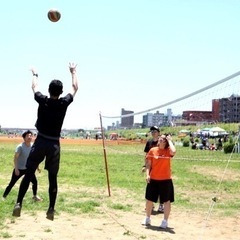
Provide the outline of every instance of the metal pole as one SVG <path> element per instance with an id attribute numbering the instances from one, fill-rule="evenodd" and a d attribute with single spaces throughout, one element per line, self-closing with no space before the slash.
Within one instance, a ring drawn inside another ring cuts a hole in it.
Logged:
<path id="1" fill-rule="evenodd" d="M 105 167 L 106 171 L 107 182 L 108 188 L 108 195 L 111 196 L 110 189 L 109 176 L 108 171 L 108 167 L 106 154 L 105 143 L 105 137 L 104 130 L 102 124 L 102 117 L 100 112 L 99 114 L 100 118 L 100 122 L 102 137 L 103 150 L 104 154 Z"/>

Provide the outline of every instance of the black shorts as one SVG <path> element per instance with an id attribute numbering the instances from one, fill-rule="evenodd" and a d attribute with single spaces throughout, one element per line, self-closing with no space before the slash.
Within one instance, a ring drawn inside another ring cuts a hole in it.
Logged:
<path id="1" fill-rule="evenodd" d="M 36 170 L 36 169 L 41 162 L 45 159 L 45 169 L 47 169 L 50 173 L 55 175 L 57 174 L 59 170 L 60 156 L 60 144 L 58 140 L 51 140 L 43 138 L 38 136 L 35 141 L 32 147 L 27 161 L 27 165 L 26 165 L 28 169 Z"/>
<path id="2" fill-rule="evenodd" d="M 146 199 L 153 202 L 157 202 L 157 201 L 160 195 L 161 202 L 168 202 L 166 201 L 174 202 L 174 188 L 173 184 L 172 179 L 164 180 L 155 180 L 151 179 L 150 181 L 151 182 L 147 184 L 145 196 Z"/>

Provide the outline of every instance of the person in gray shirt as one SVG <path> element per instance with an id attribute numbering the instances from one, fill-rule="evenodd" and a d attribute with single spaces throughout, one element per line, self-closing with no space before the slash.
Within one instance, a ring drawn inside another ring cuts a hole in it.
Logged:
<path id="1" fill-rule="evenodd" d="M 11 179 L 3 194 L 3 200 L 5 200 L 8 195 L 15 184 L 26 172 L 26 165 L 27 159 L 31 150 L 33 133 L 29 130 L 26 130 L 22 135 L 24 142 L 23 142 L 17 146 L 15 151 L 14 158 L 14 168 L 13 170 Z M 42 199 L 37 195 L 37 191 L 38 183 L 35 174 L 31 180 L 32 184 L 33 198 L 34 201 L 42 201 Z M 40 170 L 38 167 L 38 171 L 40 172 Z"/>

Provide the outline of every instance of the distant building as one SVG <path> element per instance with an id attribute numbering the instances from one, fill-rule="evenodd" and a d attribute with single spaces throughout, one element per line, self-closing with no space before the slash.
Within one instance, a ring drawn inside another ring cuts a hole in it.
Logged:
<path id="1" fill-rule="evenodd" d="M 148 126 L 153 126 L 152 121 L 152 119 L 153 113 L 148 113 L 145 115 L 143 115 L 142 119 L 143 125 L 142 123 L 143 128 L 150 127 Z"/>
<path id="2" fill-rule="evenodd" d="M 173 115 L 172 110 L 173 109 L 167 109 L 167 120 L 170 124 L 172 122 L 173 118 L 172 113 Z"/>
<path id="3" fill-rule="evenodd" d="M 180 114 L 178 115 L 173 115 L 171 120 L 169 120 L 169 126 L 173 126 L 172 127 L 176 126 L 181 125 L 182 119 L 182 115 Z"/>
<path id="4" fill-rule="evenodd" d="M 211 123 L 215 120 L 213 120 L 213 116 L 212 111 L 201 111 L 193 110 L 189 110 L 187 111 L 183 111 L 182 118 L 182 119 L 186 121 L 190 124 L 192 123 L 192 124 L 196 125 L 198 123 L 203 122 L 207 123 Z"/>
<path id="5" fill-rule="evenodd" d="M 219 122 L 219 99 L 213 99 L 212 102 L 212 117 L 214 122 Z"/>
<path id="6" fill-rule="evenodd" d="M 177 120 L 178 119 L 182 117 L 180 116 L 173 116 L 172 111 L 171 109 L 167 109 L 167 114 L 161 113 L 158 111 L 157 111 L 154 113 L 148 113 L 145 115 L 143 115 L 143 129 L 144 127 L 159 126 L 169 126 L 173 125 L 173 121 Z"/>
<path id="7" fill-rule="evenodd" d="M 134 114 L 134 111 L 125 110 L 123 107 L 121 110 L 121 127 L 124 128 L 132 128 L 134 123 L 134 116 L 123 117 L 124 115 L 133 114 Z"/>
<path id="8" fill-rule="evenodd" d="M 163 113 L 159 113 L 159 111 L 156 111 L 156 113 L 148 113 L 145 115 L 143 115 L 143 128 L 154 126 L 158 126 L 163 125 L 164 121 L 165 121 L 164 119 L 164 115 Z"/>
<path id="9" fill-rule="evenodd" d="M 230 97 L 226 98 L 222 98 L 217 100 L 213 100 L 214 104 L 216 105 L 216 102 L 218 102 L 218 109 L 216 106 L 215 112 L 215 113 L 218 118 L 216 119 L 220 122 L 228 122 L 235 123 L 240 122 L 240 96 L 237 94 L 232 94 Z"/>

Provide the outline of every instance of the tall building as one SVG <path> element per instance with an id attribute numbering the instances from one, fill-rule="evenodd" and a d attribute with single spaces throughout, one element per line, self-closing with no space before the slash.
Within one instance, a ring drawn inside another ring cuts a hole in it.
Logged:
<path id="1" fill-rule="evenodd" d="M 153 113 L 148 113 L 145 115 L 143 115 L 143 122 L 142 127 L 144 128 L 148 127 L 153 126 L 152 119 Z"/>
<path id="2" fill-rule="evenodd" d="M 212 102 L 212 115 L 213 121 L 218 122 L 219 120 L 219 99 L 213 99 Z"/>
<path id="3" fill-rule="evenodd" d="M 158 111 L 155 112 L 157 113 L 148 113 L 145 115 L 143 115 L 143 127 L 160 126 L 165 125 L 166 119 L 166 118 L 163 113 L 161 113 Z"/>
<path id="4" fill-rule="evenodd" d="M 132 128 L 134 123 L 134 118 L 133 114 L 132 116 L 122 117 L 125 115 L 132 114 L 135 112 L 133 111 L 125 110 L 123 107 L 121 110 L 121 127 L 130 128 Z"/>
<path id="5" fill-rule="evenodd" d="M 174 118 L 173 120 L 172 111 L 172 109 L 168 108 L 170 109 L 167 109 L 167 121 L 170 126 L 172 126 Z"/>
<path id="6" fill-rule="evenodd" d="M 230 97 L 226 98 L 218 99 L 219 105 L 218 116 L 219 122 L 228 122 L 235 123 L 240 122 L 240 96 L 236 94 L 232 94 Z"/>

